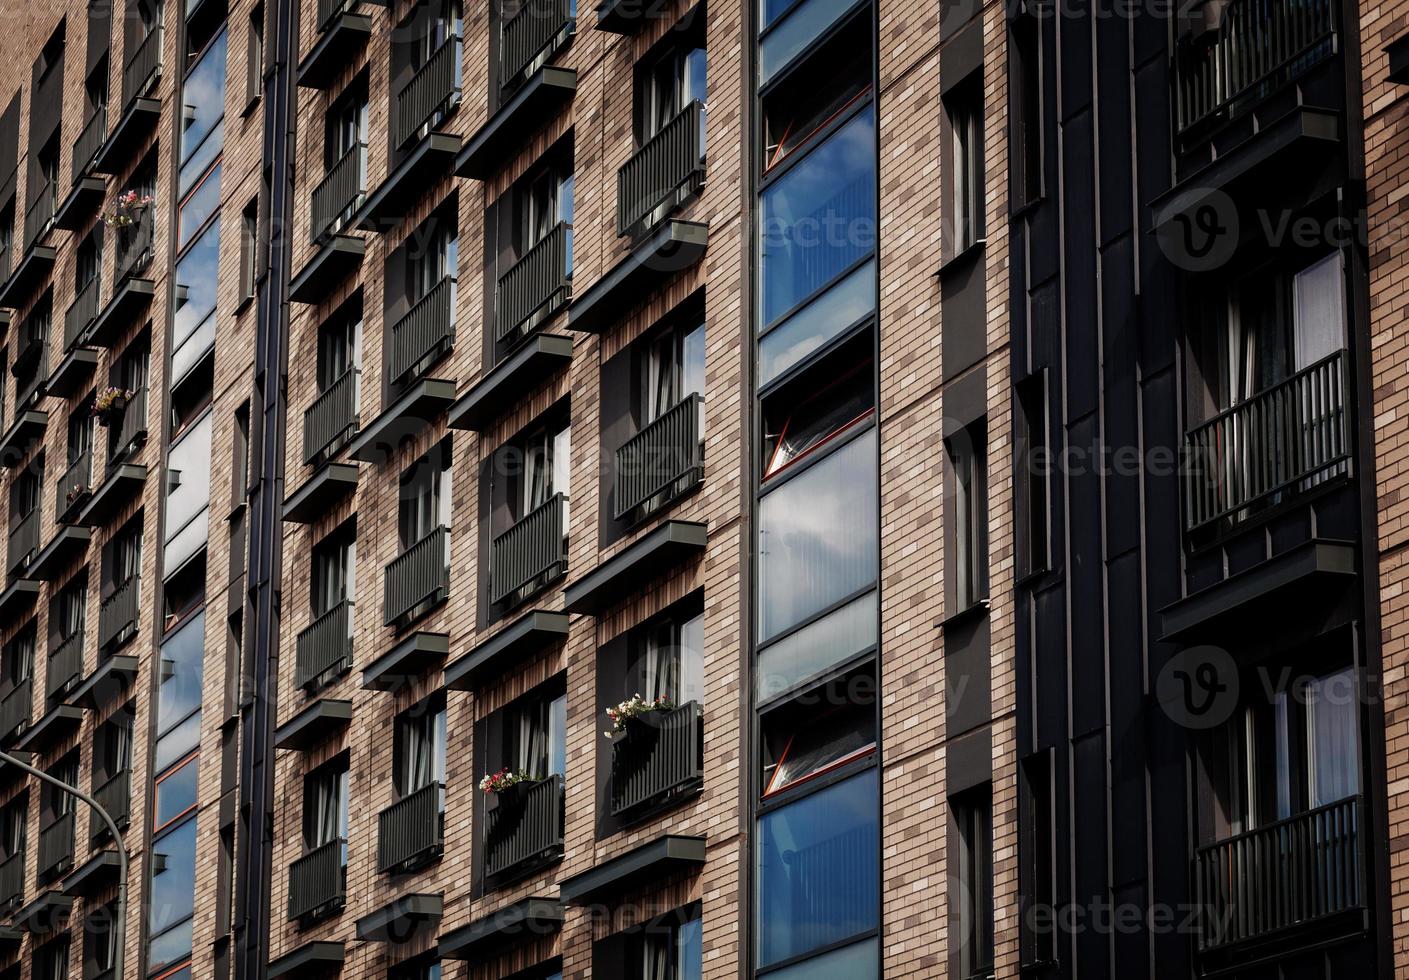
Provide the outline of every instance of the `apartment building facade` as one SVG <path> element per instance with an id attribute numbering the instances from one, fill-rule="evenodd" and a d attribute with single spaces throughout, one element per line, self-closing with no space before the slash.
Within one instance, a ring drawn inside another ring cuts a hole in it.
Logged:
<path id="1" fill-rule="evenodd" d="M 906 0 L 522 0 L 72 2 L 9 13 L 0 82 L 0 349 L 0 489 L 10 506 L 0 621 L 0 748 L 91 794 L 116 816 L 130 862 L 123 960 L 128 977 L 605 977 L 1372 976 L 1402 969 L 1398 581 L 1397 137 L 1402 11 L 1313 1 L 1207 2 L 1180 11 Z M 0 764 L 0 977 L 97 980 L 116 966 L 117 844 L 71 795 Z"/>

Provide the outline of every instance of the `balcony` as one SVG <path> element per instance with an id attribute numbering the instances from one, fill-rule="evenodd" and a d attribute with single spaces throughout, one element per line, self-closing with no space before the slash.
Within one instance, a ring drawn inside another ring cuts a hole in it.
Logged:
<path id="1" fill-rule="evenodd" d="M 83 644 L 84 634 L 81 623 L 78 629 L 71 635 L 60 639 L 50 651 L 46 671 L 46 695 L 51 703 L 61 700 L 81 681 L 83 674 Z"/>
<path id="2" fill-rule="evenodd" d="M 319 37 L 298 66 L 297 83 L 301 88 L 330 89 L 364 48 L 372 31 L 372 18 L 367 14 L 357 12 L 357 0 L 319 0 L 318 8 L 319 24 Z"/>
<path id="3" fill-rule="evenodd" d="M 39 550 L 40 509 L 35 505 L 11 527 L 8 534 L 7 571 L 14 572 L 26 564 Z"/>
<path id="4" fill-rule="evenodd" d="M 379 813 L 378 872 L 400 873 L 423 865 L 438 858 L 442 852 L 444 827 L 444 783 L 432 782 L 402 798 Z"/>
<path id="5" fill-rule="evenodd" d="M 42 880 L 51 880 L 70 868 L 73 864 L 75 835 L 75 812 L 68 812 L 60 816 L 40 831 L 38 853 L 37 876 Z"/>
<path id="6" fill-rule="evenodd" d="M 109 435 L 109 467 L 118 462 L 127 460 L 145 441 L 147 433 L 147 403 L 148 389 L 142 387 L 122 406 L 115 425 L 110 422 L 107 426 Z"/>
<path id="7" fill-rule="evenodd" d="M 26 249 L 37 242 L 50 228 L 55 212 L 55 190 L 51 182 L 46 182 L 35 190 L 34 198 L 30 202 L 26 210 L 24 221 L 24 243 Z"/>
<path id="8" fill-rule="evenodd" d="M 129 822 L 131 774 L 129 769 L 122 769 L 109 777 L 93 791 L 93 797 L 121 829 Z M 108 833 L 106 825 L 93 810 L 89 824 L 89 840 L 96 841 L 103 839 Z"/>
<path id="9" fill-rule="evenodd" d="M 571 254 L 572 230 L 570 224 L 560 223 L 534 245 L 499 279 L 496 312 L 496 343 L 511 343 L 546 321 L 566 305 L 571 295 Z"/>
<path id="10" fill-rule="evenodd" d="M 0 742 L 8 741 L 28 726 L 31 719 L 32 697 L 32 679 L 27 677 L 15 685 L 11 691 L 0 700 Z"/>
<path id="11" fill-rule="evenodd" d="M 1269 942 L 1327 927 L 1334 918 L 1347 918 L 1363 929 L 1362 915 L 1366 904 L 1360 835 L 1361 799 L 1349 798 L 1199 849 L 1194 861 L 1200 909 L 1199 950 L 1205 954 L 1259 941 Z"/>
<path id="12" fill-rule="evenodd" d="M 698 702 L 690 702 L 668 711 L 647 713 L 627 721 L 625 730 L 615 737 L 612 747 L 611 813 L 617 817 L 635 816 L 699 788 L 703 778 L 703 736 L 702 709 Z"/>
<path id="13" fill-rule="evenodd" d="M 0 910 L 12 911 L 23 903 L 25 870 L 25 853 L 20 851 L 0 862 Z"/>
<path id="14" fill-rule="evenodd" d="M 57 259 L 57 249 L 51 246 L 34 245 L 24 251 L 17 264 L 0 285 L 0 307 L 18 310 L 50 274 Z M 8 257 L 12 250 L 6 249 L 3 254 Z"/>
<path id="15" fill-rule="evenodd" d="M 85 448 L 69 466 L 57 482 L 55 488 L 55 518 L 57 523 L 65 523 L 79 511 L 92 493 L 92 456 L 91 449 Z"/>
<path id="16" fill-rule="evenodd" d="M 71 351 L 81 343 L 89 327 L 97 317 L 99 311 L 100 279 L 96 274 L 79 289 L 75 299 L 65 312 L 64 323 L 64 351 Z"/>
<path id="17" fill-rule="evenodd" d="M 497 795 L 496 805 L 488 813 L 484 857 L 485 877 L 501 878 L 523 874 L 562 857 L 564 841 L 564 782 L 561 776 L 555 775 L 539 782 L 518 784 Z"/>
<path id="18" fill-rule="evenodd" d="M 148 278 L 139 278 L 134 275 L 119 283 L 91 326 L 84 340 L 84 344 L 112 349 L 151 303 L 155 293 L 155 280 Z"/>
<path id="19" fill-rule="evenodd" d="M 134 574 L 100 603 L 98 631 L 98 645 L 100 650 L 109 650 L 121 644 L 135 634 L 138 622 L 139 576 Z"/>
<path id="20" fill-rule="evenodd" d="M 141 209 L 134 224 L 118 230 L 117 257 L 117 282 L 119 287 L 127 280 L 136 276 L 150 264 L 154 251 L 154 205 Z"/>
<path id="21" fill-rule="evenodd" d="M 335 446 L 359 430 L 358 401 L 359 371 L 354 368 L 345 372 L 317 397 L 304 415 L 303 446 L 304 462 L 312 464 L 330 453 Z"/>
<path id="22" fill-rule="evenodd" d="M 87 174 L 107 135 L 107 115 L 105 106 L 98 106 L 88 119 L 73 145 L 72 154 L 72 181 L 77 186 Z"/>
<path id="23" fill-rule="evenodd" d="M 122 83 L 122 97 L 125 105 L 147 92 L 152 81 L 160 70 L 161 48 L 163 32 L 159 26 L 147 33 L 127 60 L 123 70 Z"/>
<path id="24" fill-rule="evenodd" d="M 346 901 L 346 864 L 347 842 L 340 837 L 315 848 L 291 864 L 289 870 L 289 905 L 288 916 L 290 921 L 311 921 L 342 909 Z"/>
<path id="25" fill-rule="evenodd" d="M 1212 4 L 1205 3 L 1193 11 L 1195 18 L 1202 18 L 1201 27 L 1178 41 L 1174 63 L 1176 98 L 1176 126 L 1181 135 L 1215 120 L 1227 118 L 1335 53 L 1333 0 L 1235 0 L 1215 16 Z"/>
<path id="26" fill-rule="evenodd" d="M 384 587 L 384 624 L 391 625 L 411 616 L 416 610 L 444 600 L 448 596 L 449 578 L 450 533 L 448 528 L 441 526 L 433 530 L 410 547 L 385 568 Z"/>
<path id="27" fill-rule="evenodd" d="M 518 84 L 551 57 L 561 40 L 567 38 L 574 26 L 572 0 L 530 0 L 521 5 L 519 12 L 503 25 L 500 49 L 499 84 L 502 89 L 510 89 Z"/>
<path id="28" fill-rule="evenodd" d="M 697 485 L 703 479 L 704 459 L 700 430 L 703 411 L 703 396 L 694 392 L 645 427 L 617 450 L 616 457 L 614 517 L 619 520 L 631 515 L 645 516 Z"/>
<path id="29" fill-rule="evenodd" d="M 702 103 L 694 100 L 640 148 L 618 171 L 618 203 L 617 226 L 618 235 L 636 237 L 652 230 L 679 205 L 701 189 L 705 180 L 704 143 L 705 112 Z"/>
<path id="30" fill-rule="evenodd" d="M 497 604 L 521 600 L 530 592 L 565 574 L 567 569 L 566 525 L 568 498 L 560 492 L 494 539 L 491 545 L 490 568 L 490 602 Z"/>
<path id="31" fill-rule="evenodd" d="M 354 602 L 345 601 L 336 605 L 314 620 L 312 624 L 297 635 L 296 642 L 295 686 L 307 690 L 312 690 L 325 685 L 335 676 L 351 668 Z"/>
<path id="32" fill-rule="evenodd" d="M 1346 398 L 1345 351 L 1337 352 L 1302 370 L 1274 386 L 1226 410 L 1185 435 L 1187 528 L 1192 532 L 1222 521 L 1236 523 L 1254 513 L 1306 492 L 1347 472 L 1350 452 Z"/>
<path id="33" fill-rule="evenodd" d="M 454 339 L 454 308 L 455 277 L 446 276 L 412 306 L 411 310 L 391 328 L 388 374 L 392 383 L 401 383 L 412 379 L 416 372 L 424 369 L 450 349 Z"/>
<path id="34" fill-rule="evenodd" d="M 338 232 L 350 219 L 361 202 L 364 189 L 366 144 L 358 143 L 346 151 L 315 188 L 311 197 L 311 238 L 315 243 Z"/>
<path id="35" fill-rule="evenodd" d="M 396 148 L 403 148 L 413 139 L 437 125 L 440 116 L 454 108 L 458 101 L 460 92 L 459 81 L 461 54 L 459 37 L 451 37 L 437 49 L 397 93 L 395 141 Z"/>

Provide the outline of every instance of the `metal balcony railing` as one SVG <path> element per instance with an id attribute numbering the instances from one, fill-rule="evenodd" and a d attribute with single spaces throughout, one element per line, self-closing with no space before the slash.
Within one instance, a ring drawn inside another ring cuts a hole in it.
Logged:
<path id="1" fill-rule="evenodd" d="M 21 731 L 29 725 L 31 719 L 32 699 L 32 679 L 27 677 L 15 685 L 13 689 L 0 702 L 0 740 L 11 737 Z"/>
<path id="2" fill-rule="evenodd" d="M 692 393 L 652 422 L 621 446 L 616 452 L 615 516 L 618 520 L 638 510 L 651 510 L 703 479 L 704 458 L 700 432 L 704 398 L 698 393 Z"/>
<path id="3" fill-rule="evenodd" d="M 47 826 L 41 829 L 39 839 L 37 873 L 41 878 L 50 878 L 72 866 L 75 847 L 75 813 L 71 811 L 61 815 Z"/>
<path id="4" fill-rule="evenodd" d="M 161 64 L 162 28 L 158 25 L 152 29 L 133 51 L 132 55 L 128 58 L 123 70 L 122 89 L 124 108 L 136 98 L 146 93 L 150 80 L 158 73 Z"/>
<path id="5" fill-rule="evenodd" d="M 35 243 L 49 228 L 55 213 L 54 189 L 52 183 L 47 181 L 35 189 L 33 197 L 27 207 L 24 222 L 24 239 L 26 248 Z"/>
<path id="6" fill-rule="evenodd" d="M 87 175 L 89 167 L 95 158 L 107 135 L 106 122 L 106 107 L 101 105 L 91 114 L 73 145 L 72 154 L 72 180 L 74 184 Z"/>
<path id="7" fill-rule="evenodd" d="M 134 224 L 118 229 L 117 274 L 116 284 L 119 288 L 127 279 L 142 273 L 150 263 L 154 253 L 154 204 L 145 207 L 138 211 Z"/>
<path id="8" fill-rule="evenodd" d="M 344 907 L 346 899 L 346 862 L 347 840 L 336 838 L 315 848 L 291 864 L 289 870 L 289 903 L 288 916 L 290 921 L 311 917 Z"/>
<path id="9" fill-rule="evenodd" d="M 22 904 L 24 892 L 25 864 L 25 855 L 22 848 L 0 863 L 0 909 L 11 909 Z"/>
<path id="10" fill-rule="evenodd" d="M 454 320 L 453 309 L 455 282 L 454 276 L 446 276 L 419 299 L 407 314 L 392 327 L 388 371 L 393 384 L 409 379 L 417 368 L 433 359 L 452 345 L 454 337 Z"/>
<path id="11" fill-rule="evenodd" d="M 317 8 L 318 22 L 318 28 L 320 32 L 326 30 L 332 20 L 343 12 L 356 6 L 356 0 L 318 0 Z"/>
<path id="12" fill-rule="evenodd" d="M 1194 862 L 1200 909 L 1199 948 L 1203 952 L 1272 936 L 1339 914 L 1365 907 L 1361 838 L 1361 800 L 1354 796 L 1199 849 Z"/>
<path id="13" fill-rule="evenodd" d="M 651 229 L 675 207 L 702 187 L 705 175 L 703 131 L 705 114 L 703 104 L 697 100 L 690 103 L 637 151 L 618 171 L 618 236 L 635 235 Z"/>
<path id="14" fill-rule="evenodd" d="M 364 192 L 364 161 L 366 150 L 366 143 L 357 143 L 351 147 L 330 167 L 322 181 L 313 190 L 311 198 L 311 237 L 314 242 L 320 241 L 324 236 L 336 233 L 357 208 Z"/>
<path id="15" fill-rule="evenodd" d="M 82 342 L 88 328 L 99 313 L 100 277 L 95 275 L 79 288 L 75 299 L 65 312 L 64 323 L 64 348 L 66 352 L 71 351 Z"/>
<path id="16" fill-rule="evenodd" d="M 389 625 L 414 611 L 417 607 L 443 599 L 448 594 L 449 582 L 450 533 L 448 528 L 439 526 L 420 539 L 387 566 L 384 575 L 384 622 Z"/>
<path id="17" fill-rule="evenodd" d="M 134 450 L 147 433 L 147 401 L 148 389 L 140 388 L 124 405 L 115 425 L 109 425 L 109 451 L 108 460 L 110 466 L 123 460 Z"/>
<path id="18" fill-rule="evenodd" d="M 403 147 L 426 127 L 433 125 L 436 116 L 452 107 L 459 97 L 460 37 L 452 36 L 437 49 L 397 93 L 396 147 Z"/>
<path id="19" fill-rule="evenodd" d="M 439 856 L 443 846 L 444 822 L 444 783 L 432 782 L 397 801 L 379 813 L 378 868 L 380 872 L 402 871 L 418 866 Z"/>
<path id="20" fill-rule="evenodd" d="M 1177 127 L 1181 133 L 1202 122 L 1235 107 L 1236 103 L 1259 98 L 1334 53 L 1335 13 L 1331 0 L 1235 0 L 1222 11 L 1219 26 L 1181 38 L 1176 49 L 1175 72 Z M 1202 16 L 1202 7 L 1194 9 L 1194 16 Z"/>
<path id="21" fill-rule="evenodd" d="M 570 273 L 572 230 L 569 224 L 559 223 L 525 253 L 523 257 L 499 278 L 496 312 L 496 341 L 502 343 L 520 333 L 525 333 L 536 323 L 541 323 L 565 306 L 571 295 Z"/>
<path id="22" fill-rule="evenodd" d="M 567 547 L 565 537 L 567 497 L 560 493 L 551 498 L 494 539 L 491 546 L 490 571 L 491 602 L 499 603 L 566 573 Z"/>
<path id="23" fill-rule="evenodd" d="M 626 730 L 616 736 L 612 746 L 611 806 L 613 815 L 620 816 L 641 811 L 700 785 L 703 777 L 703 734 L 702 711 L 699 702 L 690 702 L 667 711 L 653 712 L 628 720 Z"/>
<path id="24" fill-rule="evenodd" d="M 351 666 L 354 602 L 342 601 L 314 620 L 312 624 L 299 633 L 296 639 L 295 685 L 301 688 L 311 688 L 319 686 Z"/>
<path id="25" fill-rule="evenodd" d="M 539 782 L 518 784 L 498 794 L 496 804 L 488 813 L 484 861 L 487 878 L 522 872 L 561 856 L 564 842 L 564 782 L 561 776 L 555 775 Z"/>
<path id="26" fill-rule="evenodd" d="M 56 484 L 55 503 L 56 520 L 61 523 L 92 494 L 92 450 L 85 448 L 67 468 Z"/>
<path id="27" fill-rule="evenodd" d="M 35 506 L 11 525 L 8 536 L 7 569 L 12 572 L 30 559 L 39 549 L 40 508 Z"/>
<path id="28" fill-rule="evenodd" d="M 565 31 L 571 29 L 573 23 L 572 0 L 527 0 L 516 15 L 503 25 L 500 48 L 499 81 L 501 88 L 508 88 L 519 82 L 535 68 L 553 43 Z"/>
<path id="29" fill-rule="evenodd" d="M 81 623 L 79 627 L 71 636 L 59 638 L 55 646 L 50 650 L 46 671 L 46 695 L 51 701 L 64 696 L 80 681 L 83 675 L 83 629 Z"/>
<path id="30" fill-rule="evenodd" d="M 326 451 L 341 439 L 355 434 L 359 428 L 358 399 L 359 370 L 351 367 L 321 393 L 306 411 L 304 416 L 303 447 L 305 463 L 313 463 Z"/>
<path id="31" fill-rule="evenodd" d="M 100 649 L 107 649 L 119 642 L 136 629 L 138 616 L 139 576 L 134 574 L 101 602 L 99 614 L 98 643 Z"/>
<path id="32" fill-rule="evenodd" d="M 1349 449 L 1344 351 L 1333 354 L 1210 419 L 1185 435 L 1187 524 L 1190 531 L 1224 518 L 1238 518 L 1242 511 L 1309 488 L 1345 470 L 1349 457 Z"/>
<path id="33" fill-rule="evenodd" d="M 125 768 L 112 775 L 93 791 L 94 798 L 120 828 L 128 821 L 130 810 L 130 796 L 131 776 L 130 769 Z M 99 840 L 108 833 L 106 825 L 93 810 L 89 823 L 89 832 L 90 840 Z"/>

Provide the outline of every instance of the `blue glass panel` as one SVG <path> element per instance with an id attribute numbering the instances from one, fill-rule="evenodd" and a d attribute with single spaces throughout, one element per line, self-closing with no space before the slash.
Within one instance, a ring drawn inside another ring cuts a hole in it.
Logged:
<path id="1" fill-rule="evenodd" d="M 876 237 L 876 154 L 873 108 L 870 104 L 765 190 L 762 196 L 761 258 L 762 318 L 765 325 L 773 323 L 873 251 Z"/>
<path id="2" fill-rule="evenodd" d="M 678 969 L 676 974 L 677 980 L 701 980 L 702 972 L 702 921 L 696 917 L 681 924 L 678 933 Z"/>
<path id="3" fill-rule="evenodd" d="M 156 771 L 160 771 L 178 761 L 197 748 L 199 741 L 200 713 L 196 712 L 169 732 L 158 739 L 156 749 L 154 766 Z"/>
<path id="4" fill-rule="evenodd" d="M 184 163 L 208 135 L 223 116 L 225 96 L 226 56 L 226 33 L 223 29 L 206 49 L 197 65 L 188 75 L 183 86 L 184 123 L 180 141 L 180 160 Z"/>
<path id="5" fill-rule="evenodd" d="M 209 173 L 199 184 L 195 191 L 185 201 L 180 208 L 178 249 L 184 247 L 191 238 L 211 216 L 219 205 L 221 168 L 219 163 Z"/>
<path id="6" fill-rule="evenodd" d="M 198 613 L 161 646 L 162 679 L 158 699 L 158 732 L 164 734 L 178 721 L 184 718 L 200 706 L 203 673 L 204 633 L 204 611 Z"/>
<path id="7" fill-rule="evenodd" d="M 194 759 L 159 781 L 156 786 L 155 794 L 156 798 L 154 826 L 161 827 L 194 806 L 197 801 L 198 760 Z"/>
<path id="8" fill-rule="evenodd" d="M 195 865 L 197 819 L 188 820 L 153 843 L 154 856 L 160 863 L 159 869 L 154 871 L 150 884 L 149 927 L 154 936 L 193 915 L 196 871 Z"/>
<path id="9" fill-rule="evenodd" d="M 756 919 L 760 968 L 810 952 L 877 928 L 879 908 L 878 774 L 874 768 L 764 815 L 759 821 Z"/>
<path id="10" fill-rule="evenodd" d="M 174 292 L 175 313 L 173 323 L 173 346 L 179 346 L 214 311 L 217 281 L 219 232 L 220 222 L 216 219 L 177 264 Z"/>
<path id="11" fill-rule="evenodd" d="M 759 345 L 759 386 L 765 385 L 805 359 L 876 308 L 876 277 L 874 261 L 861 266 L 814 299 L 765 335 Z"/>
<path id="12" fill-rule="evenodd" d="M 816 957 L 766 974 L 766 980 L 878 980 L 878 959 L 875 939 L 870 939 L 826 953 Z"/>
<path id="13" fill-rule="evenodd" d="M 834 23 L 846 12 L 857 5 L 857 0 L 805 0 L 789 16 L 764 38 L 760 45 L 760 85 L 765 84 L 774 75 L 815 42 L 816 38 Z M 769 0 L 767 6 L 787 7 L 794 0 Z"/>
<path id="14" fill-rule="evenodd" d="M 179 174 L 178 197 L 183 197 L 189 192 L 195 181 L 207 171 L 211 164 L 223 149 L 223 118 L 207 138 L 185 163 L 180 166 Z"/>
<path id="15" fill-rule="evenodd" d="M 876 644 L 878 623 L 877 593 L 872 591 L 766 647 L 759 652 L 754 671 L 756 695 L 760 702 L 779 696 L 868 650 Z"/>

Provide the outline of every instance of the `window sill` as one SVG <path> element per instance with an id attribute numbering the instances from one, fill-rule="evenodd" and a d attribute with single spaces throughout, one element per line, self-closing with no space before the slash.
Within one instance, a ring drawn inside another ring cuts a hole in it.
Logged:
<path id="1" fill-rule="evenodd" d="M 242 118 L 248 118 L 260 104 L 262 100 L 262 95 L 256 94 L 247 100 L 239 115 Z"/>
<path id="2" fill-rule="evenodd" d="M 252 292 L 239 301 L 232 311 L 232 315 L 239 317 L 248 309 L 253 305 L 256 295 Z"/>
<path id="3" fill-rule="evenodd" d="M 1035 588 L 1047 578 L 1054 575 L 1054 569 L 1049 565 L 1044 565 L 1024 573 L 1016 578 L 1014 585 L 1021 588 Z"/>
<path id="4" fill-rule="evenodd" d="M 967 265 L 976 260 L 978 256 L 982 254 L 986 246 L 986 238 L 979 238 L 958 252 L 943 260 L 936 274 L 942 278 L 947 276 L 956 268 Z"/>
<path id="5" fill-rule="evenodd" d="M 936 623 L 936 627 L 946 631 L 954 627 L 962 625 L 974 620 L 987 616 L 991 606 L 990 598 L 983 598 L 948 617 Z"/>
<path id="6" fill-rule="evenodd" d="M 1045 194 L 1039 194 L 1039 195 L 1020 204 L 1016 204 L 1010 208 L 1009 215 L 1010 220 L 1015 220 L 1025 217 L 1036 210 L 1046 199 Z"/>

